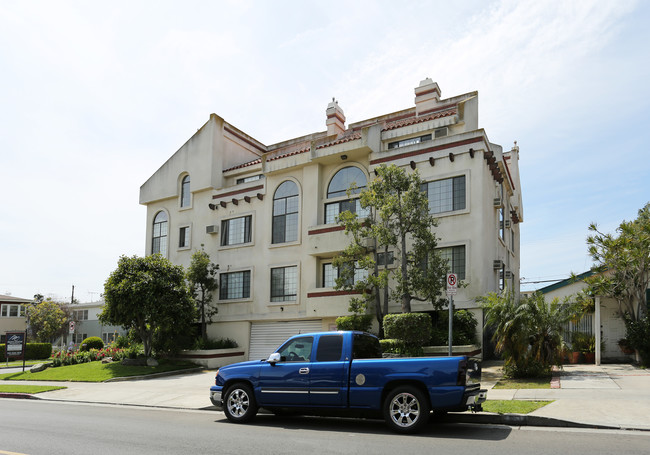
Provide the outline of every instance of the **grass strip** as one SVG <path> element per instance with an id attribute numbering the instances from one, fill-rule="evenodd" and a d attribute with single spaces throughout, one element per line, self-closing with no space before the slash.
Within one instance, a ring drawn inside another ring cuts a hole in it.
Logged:
<path id="1" fill-rule="evenodd" d="M 127 366 L 116 363 L 103 364 L 97 361 L 87 363 L 49 368 L 43 371 L 35 373 L 27 372 L 12 373 L 0 375 L 0 380 L 53 381 L 86 382 L 102 382 L 112 378 L 138 376 L 186 369 L 196 367 L 196 365 L 189 362 L 171 361 L 161 361 L 159 365 L 154 367 L 146 366 Z"/>
<path id="2" fill-rule="evenodd" d="M 552 401 L 535 401 L 513 400 L 488 400 L 482 404 L 483 411 L 501 414 L 527 414 L 547 405 L 548 404 L 552 403 Z"/>
<path id="3" fill-rule="evenodd" d="M 28 385 L 2 384 L 0 384 L 0 393 L 17 393 L 34 394 L 56 390 L 65 389 L 68 387 L 60 386 L 50 386 Z"/>
<path id="4" fill-rule="evenodd" d="M 493 388 L 496 389 L 550 389 L 551 387 L 550 382 L 552 377 L 546 377 L 542 378 L 536 378 L 514 379 L 500 379 Z"/>

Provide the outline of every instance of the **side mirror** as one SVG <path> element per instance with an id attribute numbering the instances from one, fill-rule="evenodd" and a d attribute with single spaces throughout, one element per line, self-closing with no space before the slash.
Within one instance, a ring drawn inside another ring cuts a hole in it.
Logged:
<path id="1" fill-rule="evenodd" d="M 267 360 L 267 362 L 273 365 L 274 364 L 282 360 L 281 359 L 280 353 L 276 352 L 272 354 L 271 354 Z"/>

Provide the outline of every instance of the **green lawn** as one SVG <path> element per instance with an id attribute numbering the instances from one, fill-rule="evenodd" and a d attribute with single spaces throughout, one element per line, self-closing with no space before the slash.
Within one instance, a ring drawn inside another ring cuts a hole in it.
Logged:
<path id="1" fill-rule="evenodd" d="M 553 401 L 534 401 L 512 400 L 487 400 L 483 405 L 483 411 L 501 414 L 527 414 L 551 403 Z"/>
<path id="2" fill-rule="evenodd" d="M 19 393 L 34 394 L 68 388 L 61 386 L 47 386 L 25 385 L 4 384 L 0 384 L 0 393 Z"/>
<path id="3" fill-rule="evenodd" d="M 550 389 L 550 385 L 551 377 L 546 378 L 512 379 L 500 379 L 493 388 L 495 389 Z"/>
<path id="4" fill-rule="evenodd" d="M 154 367 L 142 366 L 125 366 L 118 363 L 103 364 L 100 362 L 96 361 L 82 364 L 50 368 L 38 373 L 25 372 L 5 374 L 0 374 L 0 380 L 16 380 L 49 381 L 94 382 L 102 382 L 112 378 L 136 376 L 186 369 L 196 367 L 196 365 L 189 362 L 167 361 L 161 361 L 159 366 Z"/>

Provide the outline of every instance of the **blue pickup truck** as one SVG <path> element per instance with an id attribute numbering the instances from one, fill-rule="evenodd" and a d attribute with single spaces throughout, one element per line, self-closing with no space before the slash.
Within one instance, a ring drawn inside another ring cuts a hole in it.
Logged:
<path id="1" fill-rule="evenodd" d="M 421 429 L 428 420 L 430 412 L 464 411 L 469 409 L 480 410 L 487 392 L 474 383 L 467 357 L 403 358 L 383 358 L 378 338 L 368 333 L 345 331 L 301 334 L 290 338 L 267 359 L 244 362 L 222 367 L 217 371 L 215 385 L 210 388 L 210 399 L 218 410 L 223 410 L 230 421 L 240 423 L 251 421 L 261 406 L 275 413 L 292 411 L 304 414 L 371 415 L 381 415 L 392 429 L 401 433 L 412 433 Z"/>

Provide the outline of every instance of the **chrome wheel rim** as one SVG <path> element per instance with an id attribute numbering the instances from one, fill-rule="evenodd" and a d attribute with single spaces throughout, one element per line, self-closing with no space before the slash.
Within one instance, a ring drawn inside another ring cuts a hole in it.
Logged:
<path id="1" fill-rule="evenodd" d="M 239 417 L 243 416 L 247 411 L 250 405 L 250 401 L 248 395 L 244 390 L 240 389 L 236 389 L 231 392 L 228 397 L 227 402 L 227 406 L 230 414 L 234 416 Z"/>
<path id="2" fill-rule="evenodd" d="M 404 392 L 396 395 L 391 401 L 389 410 L 392 421 L 397 425 L 404 428 L 409 427 L 416 423 L 420 415 L 420 405 L 418 399 L 412 394 Z"/>

